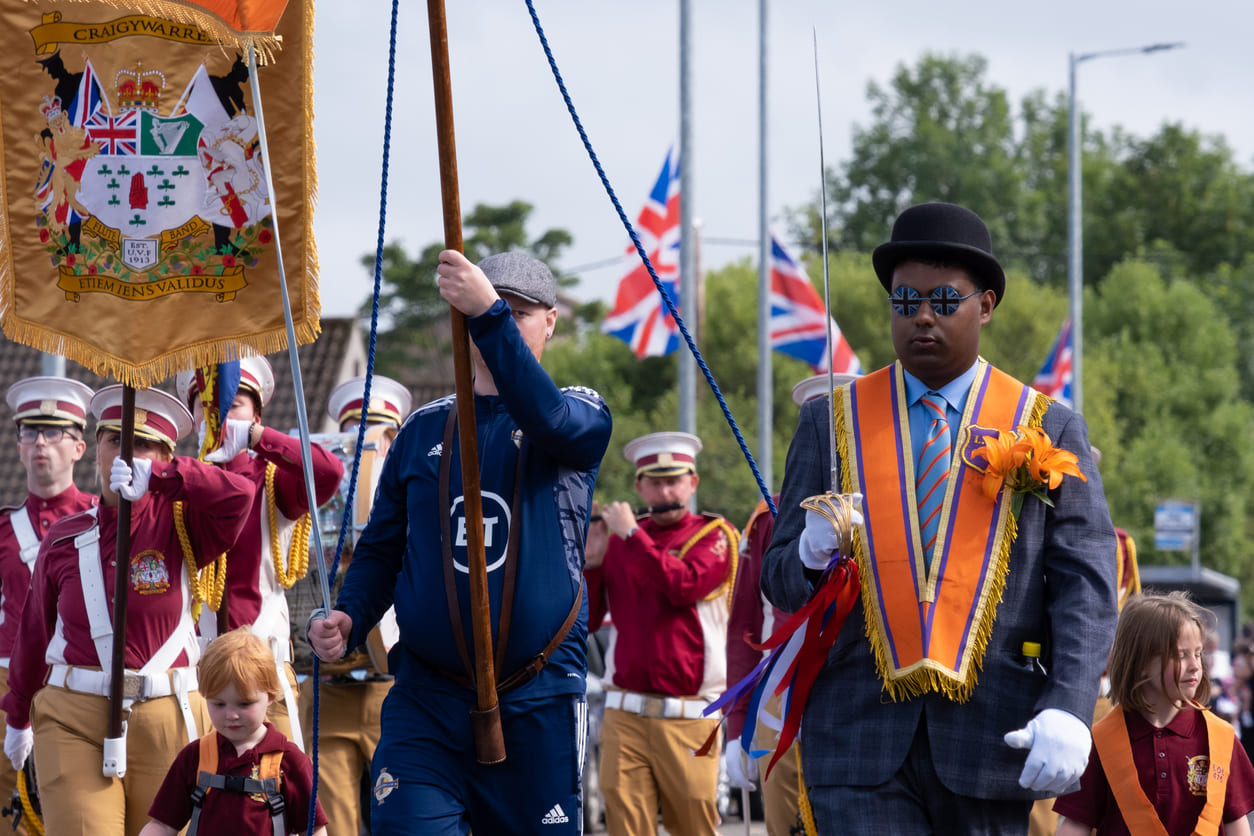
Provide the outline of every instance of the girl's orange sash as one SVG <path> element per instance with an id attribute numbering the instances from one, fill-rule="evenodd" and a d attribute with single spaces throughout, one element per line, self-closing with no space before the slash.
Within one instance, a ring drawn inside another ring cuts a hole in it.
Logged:
<path id="1" fill-rule="evenodd" d="M 1166 829 L 1141 785 L 1133 758 L 1124 710 L 1117 706 L 1093 727 L 1093 739 L 1107 781 L 1129 832 L 1149 836 L 1168 836 Z M 1200 712 L 1206 723 L 1209 760 L 1206 787 L 1206 800 L 1192 836 L 1217 836 L 1221 827 L 1230 763 L 1235 737 L 1234 728 L 1205 709 L 1194 709 Z"/>
<path id="2" fill-rule="evenodd" d="M 980 359 L 958 432 L 934 556 L 926 567 L 919 533 L 913 457 L 902 369 L 899 362 L 864 377 L 835 392 L 833 409 L 844 492 L 862 492 L 865 525 L 855 533 L 854 550 L 860 573 L 867 632 L 884 687 L 895 700 L 935 691 L 961 703 L 970 697 L 1001 598 L 1010 550 L 1016 531 L 1008 487 L 991 503 L 981 492 L 982 473 L 971 464 L 969 454 L 988 434 L 1025 425 L 1039 427 L 1049 399 Z"/>

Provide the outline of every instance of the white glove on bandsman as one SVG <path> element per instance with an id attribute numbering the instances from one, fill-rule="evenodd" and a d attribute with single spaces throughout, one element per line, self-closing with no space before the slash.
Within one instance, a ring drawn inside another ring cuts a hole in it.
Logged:
<path id="1" fill-rule="evenodd" d="M 223 463 L 231 461 L 242 452 L 248 449 L 252 422 L 238 419 L 227 419 L 222 446 L 212 452 L 205 457 L 206 461 L 214 463 Z"/>
<path id="2" fill-rule="evenodd" d="M 729 782 L 732 787 L 752 791 L 756 790 L 755 782 L 759 777 L 759 771 L 756 759 L 749 757 L 743 749 L 739 738 L 728 740 L 725 750 L 726 771 Z"/>
<path id="3" fill-rule="evenodd" d="M 6 725 L 6 731 L 4 743 L 4 752 L 9 759 L 15 771 L 19 772 L 23 769 L 27 759 L 33 750 L 33 729 L 29 726 L 24 729 L 19 729 Z"/>
<path id="4" fill-rule="evenodd" d="M 823 571 L 840 545 L 840 535 L 831 522 L 823 515 L 813 510 L 806 510 L 805 519 L 805 526 L 798 542 L 798 548 L 800 559 L 806 568 L 817 571 Z M 852 526 L 857 527 L 863 525 L 863 517 L 859 509 L 862 498 L 862 494 L 851 494 L 851 498 L 854 506 L 850 516 Z"/>
<path id="5" fill-rule="evenodd" d="M 1092 741 L 1088 725 L 1067 711 L 1051 708 L 1042 710 L 1023 728 L 1007 733 L 1003 740 L 1010 746 L 1017 749 L 1030 749 L 1024 769 L 1019 780 L 1020 785 L 1027 789 L 1058 795 L 1080 778 L 1087 765 Z"/>
<path id="6" fill-rule="evenodd" d="M 119 456 L 114 459 L 110 475 L 110 489 L 129 501 L 134 502 L 147 493 L 152 469 L 152 460 L 141 458 L 134 459 L 133 464 L 128 466 L 125 460 Z"/>

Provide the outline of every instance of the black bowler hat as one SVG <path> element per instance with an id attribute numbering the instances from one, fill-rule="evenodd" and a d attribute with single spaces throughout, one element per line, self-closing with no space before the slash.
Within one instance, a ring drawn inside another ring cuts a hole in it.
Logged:
<path id="1" fill-rule="evenodd" d="M 893 275 L 897 265 L 904 261 L 938 259 L 956 261 L 964 266 L 982 288 L 994 291 L 997 305 L 1001 300 L 1005 286 L 1005 273 L 992 252 L 990 233 L 981 218 L 969 209 L 951 203 L 934 202 L 910 206 L 900 214 L 894 223 L 890 241 L 877 247 L 872 258 L 875 271 L 885 289 L 891 291 Z"/>

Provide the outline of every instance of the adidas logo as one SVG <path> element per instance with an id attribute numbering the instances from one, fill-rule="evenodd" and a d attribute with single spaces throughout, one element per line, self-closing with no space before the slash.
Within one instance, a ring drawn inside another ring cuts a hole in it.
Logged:
<path id="1" fill-rule="evenodd" d="M 426 457 L 438 457 L 442 455 L 442 442 L 439 442 L 430 449 Z"/>
<path id="2" fill-rule="evenodd" d="M 570 820 L 559 804 L 555 804 L 542 819 L 542 824 L 555 824 L 568 823 Z"/>

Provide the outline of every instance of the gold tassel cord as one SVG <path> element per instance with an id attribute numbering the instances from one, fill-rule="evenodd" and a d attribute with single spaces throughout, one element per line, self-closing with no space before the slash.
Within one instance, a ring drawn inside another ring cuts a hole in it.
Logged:
<path id="1" fill-rule="evenodd" d="M 268 463 L 265 474 L 265 484 L 271 555 L 278 583 L 283 589 L 289 589 L 307 573 L 309 556 L 309 536 L 312 525 L 312 516 L 307 512 L 296 521 L 288 551 L 286 568 L 283 559 L 275 496 L 274 482 L 277 469 L 276 464 Z"/>
<path id="2" fill-rule="evenodd" d="M 710 532 L 715 529 L 721 529 L 729 541 L 730 566 L 727 580 L 702 600 L 711 600 L 724 594 L 730 611 L 734 589 L 734 582 L 737 576 L 739 548 L 739 532 L 724 519 L 720 517 L 708 522 L 681 547 L 678 557 L 682 560 L 688 551 L 698 543 Z"/>
<path id="3" fill-rule="evenodd" d="M 176 531 L 183 553 L 188 572 L 189 593 L 192 599 L 192 615 L 194 620 L 198 620 L 203 605 L 216 612 L 221 605 L 225 587 L 226 571 L 226 552 L 222 554 L 212 563 L 198 570 L 194 554 L 186 529 L 184 515 L 184 502 L 176 501 L 173 507 L 174 519 Z"/>
<path id="4" fill-rule="evenodd" d="M 803 825 L 806 836 L 818 836 L 818 830 L 812 806 L 808 797 L 800 756 L 799 744 L 794 744 L 794 751 L 797 761 L 798 795 L 799 816 Z"/>
<path id="5" fill-rule="evenodd" d="M 30 796 L 30 789 L 27 784 L 26 769 L 17 771 L 17 785 L 19 792 L 20 801 L 24 814 L 24 820 L 35 836 L 44 836 L 45 832 L 39 815 L 35 812 L 33 803 Z"/>

